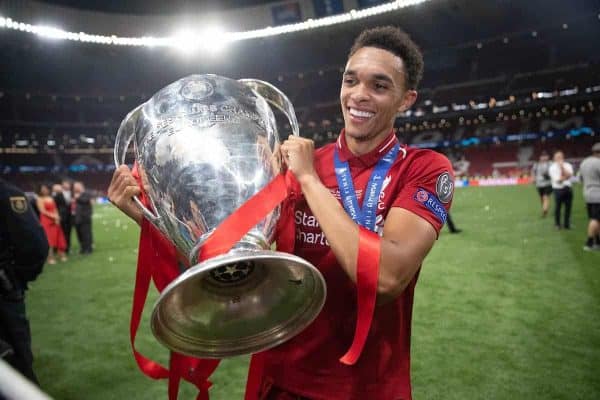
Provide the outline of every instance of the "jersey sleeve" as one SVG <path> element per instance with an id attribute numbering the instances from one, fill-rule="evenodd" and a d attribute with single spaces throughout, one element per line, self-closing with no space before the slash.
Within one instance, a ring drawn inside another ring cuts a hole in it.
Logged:
<path id="1" fill-rule="evenodd" d="M 427 220 L 434 228 L 438 234 L 446 221 L 452 202 L 454 190 L 454 173 L 451 163 L 444 155 L 431 151 L 427 151 L 422 156 L 415 158 L 409 168 L 409 172 L 404 185 L 391 206 L 403 208 Z"/>

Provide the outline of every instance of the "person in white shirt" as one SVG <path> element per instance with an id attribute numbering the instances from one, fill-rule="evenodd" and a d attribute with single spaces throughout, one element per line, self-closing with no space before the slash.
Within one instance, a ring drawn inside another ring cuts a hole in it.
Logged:
<path id="1" fill-rule="evenodd" d="M 562 151 L 555 151 L 553 158 L 553 162 L 549 168 L 549 174 L 551 179 L 551 183 L 555 199 L 555 225 L 556 229 L 571 229 L 570 224 L 570 219 L 573 195 L 571 187 L 572 183 L 571 178 L 573 175 L 573 169 L 572 165 L 564 160 L 564 155 Z M 560 225 L 561 210 L 563 203 L 565 207 L 564 218 L 564 223 Z"/>

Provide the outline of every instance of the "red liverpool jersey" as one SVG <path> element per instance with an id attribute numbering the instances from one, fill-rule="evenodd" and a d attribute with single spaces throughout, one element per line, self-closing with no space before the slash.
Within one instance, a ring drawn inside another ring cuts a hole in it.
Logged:
<path id="1" fill-rule="evenodd" d="M 330 249 L 327 241 L 305 200 L 301 197 L 295 205 L 295 254 L 313 263 L 322 273 L 327 283 L 327 300 L 321 313 L 311 325 L 291 340 L 265 353 L 265 367 L 263 381 L 315 400 L 386 400 L 411 399 L 410 370 L 410 335 L 414 288 L 418 277 L 418 272 L 403 293 L 394 301 L 376 308 L 367 340 L 361 356 L 355 365 L 349 366 L 338 361 L 348 349 L 353 340 L 356 321 L 356 287 L 336 261 L 326 264 L 321 262 Z M 386 176 L 380 194 L 377 209 L 376 230 L 381 236 L 386 215 L 392 207 L 404 208 L 427 220 L 439 232 L 445 222 L 452 198 L 454 177 L 450 162 L 442 155 L 430 150 L 402 147 Z M 333 153 L 336 146 L 341 160 L 349 164 L 358 201 L 361 206 L 366 186 L 376 163 L 398 142 L 392 132 L 379 146 L 368 154 L 357 157 L 348 150 L 343 132 L 336 142 L 319 149 L 315 152 L 315 166 L 322 182 L 339 201 L 340 195 L 334 169 Z"/>

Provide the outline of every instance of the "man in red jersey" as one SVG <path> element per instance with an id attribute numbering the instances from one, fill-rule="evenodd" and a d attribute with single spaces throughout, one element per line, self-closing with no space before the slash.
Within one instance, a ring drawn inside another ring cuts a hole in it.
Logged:
<path id="1" fill-rule="evenodd" d="M 284 344 L 263 353 L 262 366 L 259 372 L 259 397 L 268 400 L 298 399 L 411 400 L 410 369 L 410 331 L 414 288 L 422 262 L 432 247 L 447 217 L 453 194 L 453 172 L 450 162 L 440 153 L 401 146 L 392 130 L 396 116 L 413 105 L 417 97 L 416 89 L 422 74 L 423 64 L 421 52 L 407 35 L 398 28 L 383 27 L 364 31 L 356 40 L 350 52 L 343 76 L 340 98 L 345 125 L 336 142 L 315 151 L 313 140 L 292 136 L 282 144 L 281 151 L 288 166 L 300 184 L 302 195 L 296 202 L 293 215 L 295 224 L 295 253 L 316 265 L 325 277 L 328 293 L 324 308 L 315 321 L 301 333 Z M 139 222 L 143 217 L 130 198 L 140 191 L 126 166 L 115 171 L 108 196 L 124 212 Z M 354 347 L 355 329 L 361 322 L 361 305 L 366 297 L 360 293 L 365 280 L 373 279 L 376 305 L 364 344 L 349 362 L 347 350 Z"/>

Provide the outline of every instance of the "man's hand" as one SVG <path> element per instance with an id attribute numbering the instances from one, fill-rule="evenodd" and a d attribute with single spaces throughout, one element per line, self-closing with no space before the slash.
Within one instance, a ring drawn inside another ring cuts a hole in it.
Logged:
<path id="1" fill-rule="evenodd" d="M 108 189 L 108 195 L 109 201 L 140 225 L 142 221 L 142 212 L 133 199 L 133 197 L 140 194 L 141 190 L 127 165 L 120 165 L 115 171 Z"/>
<path id="2" fill-rule="evenodd" d="M 314 168 L 314 144 L 313 140 L 312 140 L 292 135 L 281 145 L 281 151 L 283 155 L 283 158 L 288 167 L 294 174 L 301 185 L 303 181 L 318 177 Z"/>

